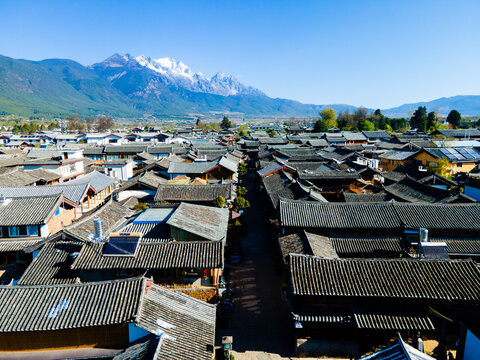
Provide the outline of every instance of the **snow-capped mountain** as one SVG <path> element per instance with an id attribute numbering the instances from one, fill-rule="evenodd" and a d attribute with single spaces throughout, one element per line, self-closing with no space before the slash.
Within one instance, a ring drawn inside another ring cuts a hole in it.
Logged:
<path id="1" fill-rule="evenodd" d="M 227 76 L 222 73 L 218 73 L 210 79 L 206 77 L 200 72 L 194 72 L 185 64 L 181 61 L 177 61 L 169 57 L 154 59 L 143 55 L 137 56 L 115 54 L 102 62 L 89 67 L 105 77 L 115 86 L 115 83 L 124 82 L 126 77 L 131 77 L 132 73 L 137 73 L 137 85 L 134 91 L 126 94 L 132 96 L 148 97 L 152 95 L 157 96 L 163 91 L 162 87 L 167 86 L 199 93 L 205 93 L 225 96 L 238 95 L 265 95 L 259 90 L 242 84 L 234 76 Z M 140 76 L 144 81 L 138 81 Z"/>

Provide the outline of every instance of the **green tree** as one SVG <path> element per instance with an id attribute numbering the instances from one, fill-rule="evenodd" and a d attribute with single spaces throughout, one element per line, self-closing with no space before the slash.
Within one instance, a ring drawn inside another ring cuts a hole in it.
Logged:
<path id="1" fill-rule="evenodd" d="M 241 177 L 245 176 L 248 172 L 248 166 L 246 162 L 243 162 L 238 165 L 238 175 Z"/>
<path id="2" fill-rule="evenodd" d="M 328 127 L 325 121 L 321 118 L 319 118 L 316 122 L 314 126 L 314 132 L 318 133 L 319 132 L 326 132 L 328 131 Z"/>
<path id="3" fill-rule="evenodd" d="M 220 196 L 218 196 L 214 201 L 214 206 L 219 208 L 223 208 L 225 207 L 226 201 L 224 197 Z"/>
<path id="4" fill-rule="evenodd" d="M 426 107 L 424 106 L 420 106 L 414 113 L 410 119 L 410 123 L 411 127 L 417 129 L 417 131 L 425 132 L 426 131 L 427 121 L 427 116 Z"/>
<path id="5" fill-rule="evenodd" d="M 248 200 L 241 196 L 236 196 L 233 202 L 233 210 L 238 212 L 239 211 L 247 208 L 250 207 Z"/>
<path id="6" fill-rule="evenodd" d="M 337 115 L 334 109 L 330 108 L 326 108 L 322 110 L 321 109 L 320 115 L 321 119 L 325 122 L 327 129 L 331 128 L 332 127 L 337 127 L 337 123 L 336 118 L 337 120 Z"/>
<path id="7" fill-rule="evenodd" d="M 430 162 L 427 168 L 430 172 L 434 172 L 440 175 L 445 177 L 449 175 L 449 170 L 448 170 L 451 166 L 447 159 L 443 158 L 439 159 L 435 162 Z"/>
<path id="8" fill-rule="evenodd" d="M 461 118 L 461 114 L 456 110 L 451 110 L 446 119 L 448 123 L 452 125 L 453 128 L 458 128 L 459 124 L 460 126 Z"/>
<path id="9" fill-rule="evenodd" d="M 376 109 L 374 113 L 373 118 L 376 122 L 377 123 L 377 127 L 382 130 L 386 130 L 389 125 L 389 122 L 387 118 L 382 114 L 380 109 Z"/>
<path id="10" fill-rule="evenodd" d="M 240 196 L 245 196 L 247 192 L 247 189 L 246 188 L 242 186 L 238 186 L 237 189 L 237 194 Z"/>
<path id="11" fill-rule="evenodd" d="M 365 120 L 360 123 L 360 130 L 365 131 L 371 131 L 375 130 L 375 124 L 372 122 L 368 120 Z"/>
<path id="12" fill-rule="evenodd" d="M 224 116 L 220 125 L 221 128 L 227 130 L 225 129 L 230 129 L 232 127 L 232 123 L 231 122 L 227 116 Z"/>
<path id="13" fill-rule="evenodd" d="M 433 130 L 437 124 L 437 118 L 435 112 L 431 111 L 433 112 L 429 112 L 427 116 L 427 123 L 426 128 L 429 130 Z"/>

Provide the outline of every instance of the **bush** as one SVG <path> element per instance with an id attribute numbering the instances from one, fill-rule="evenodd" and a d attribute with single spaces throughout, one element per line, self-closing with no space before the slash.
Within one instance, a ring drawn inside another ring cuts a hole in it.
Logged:
<path id="1" fill-rule="evenodd" d="M 146 209 L 147 209 L 147 207 L 146 203 L 138 203 L 133 206 L 135 207 L 133 207 L 135 211 L 142 211 Z"/>
<path id="2" fill-rule="evenodd" d="M 242 177 L 246 175 L 248 172 L 248 166 L 246 162 L 245 162 L 238 164 L 238 175 Z"/>
<path id="3" fill-rule="evenodd" d="M 237 194 L 240 196 L 244 197 L 246 195 L 247 191 L 247 189 L 246 188 L 242 186 L 238 186 L 237 189 Z"/>
<path id="4" fill-rule="evenodd" d="M 226 203 L 226 199 L 221 196 L 218 196 L 214 201 L 214 206 L 220 208 L 224 208 Z"/>
<path id="5" fill-rule="evenodd" d="M 250 207 L 248 200 L 241 196 L 236 196 L 233 202 L 233 210 L 238 212 L 239 211 L 247 208 Z"/>

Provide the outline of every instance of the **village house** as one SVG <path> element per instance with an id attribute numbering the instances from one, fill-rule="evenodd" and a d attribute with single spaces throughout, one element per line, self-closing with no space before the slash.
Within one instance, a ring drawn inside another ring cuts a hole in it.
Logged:
<path id="1" fill-rule="evenodd" d="M 78 284 L 69 284 L 22 286 L 0 286 L 0 324 L 0 357 L 7 359 L 20 355 L 26 358 L 34 357 L 41 358 L 111 358 L 120 359 L 142 357 L 164 359 L 168 358 L 209 360 L 213 358 L 216 313 L 214 306 L 192 298 L 187 295 L 169 290 L 153 284 L 146 278 L 139 277 L 118 280 Z"/>
<path id="2" fill-rule="evenodd" d="M 480 153 L 476 150 L 472 148 L 422 148 L 412 159 L 418 164 L 424 168 L 427 168 L 431 165 L 436 165 L 439 160 L 443 159 L 448 161 L 448 166 L 447 171 L 450 175 L 458 173 L 468 173 L 477 168 L 480 161 Z"/>

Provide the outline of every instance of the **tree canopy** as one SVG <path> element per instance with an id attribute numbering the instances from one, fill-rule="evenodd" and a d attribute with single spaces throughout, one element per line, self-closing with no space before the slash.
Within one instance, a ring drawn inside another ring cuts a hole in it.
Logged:
<path id="1" fill-rule="evenodd" d="M 319 118 L 316 122 L 314 126 L 314 132 L 326 132 L 328 131 L 328 127 L 325 121 L 321 118 Z"/>
<path id="2" fill-rule="evenodd" d="M 227 116 L 224 116 L 220 125 L 221 128 L 227 130 L 225 129 L 230 129 L 232 127 L 232 123 L 231 122 Z"/>
<path id="3" fill-rule="evenodd" d="M 456 110 L 451 110 L 447 117 L 447 122 L 452 125 L 453 128 L 457 128 L 460 124 L 461 120 L 461 114 Z"/>
<path id="4" fill-rule="evenodd" d="M 410 119 L 410 123 L 411 127 L 417 129 L 417 131 L 424 132 L 426 131 L 427 123 L 427 113 L 426 108 L 425 106 L 421 106 L 416 110 L 415 111 Z"/>

